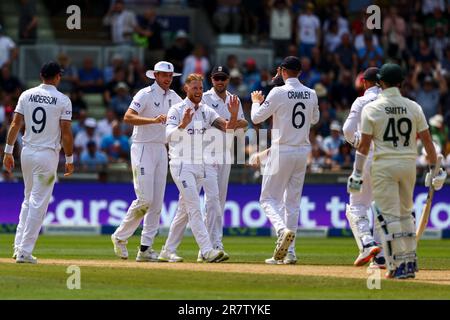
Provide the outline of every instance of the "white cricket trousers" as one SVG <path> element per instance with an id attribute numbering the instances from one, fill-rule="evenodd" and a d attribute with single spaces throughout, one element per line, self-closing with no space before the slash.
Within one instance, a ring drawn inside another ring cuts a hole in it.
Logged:
<path id="1" fill-rule="evenodd" d="M 310 150 L 310 146 L 294 147 L 280 146 L 280 149 L 272 147 L 269 152 L 268 161 L 264 169 L 263 174 L 262 187 L 260 199 L 261 206 L 267 217 L 275 229 L 277 236 L 284 228 L 297 232 L 301 198 L 307 163 L 307 157 Z M 289 246 L 289 252 L 295 253 L 295 241 Z"/>
<path id="2" fill-rule="evenodd" d="M 201 164 L 188 164 L 182 163 L 171 163 L 170 166 L 171 175 L 180 192 L 178 208 L 170 227 L 168 237 L 164 246 L 164 249 L 170 252 L 175 252 L 181 242 L 188 221 L 193 234 L 202 254 L 204 255 L 213 249 L 211 240 L 201 213 L 200 200 L 199 192 L 202 186 L 209 198 L 208 202 L 210 209 L 216 212 L 220 210 L 219 192 L 217 178 L 217 166 Z"/>
<path id="3" fill-rule="evenodd" d="M 133 143 L 131 147 L 131 161 L 133 173 L 133 181 L 136 198 L 130 206 L 124 219 L 113 235 L 120 240 L 126 240 L 132 236 L 140 224 L 143 218 L 144 221 L 141 239 L 141 245 L 152 247 L 154 239 L 157 233 L 160 222 L 160 215 L 162 208 L 166 183 L 168 161 L 167 154 L 167 150 L 164 144 L 154 143 Z"/>
<path id="4" fill-rule="evenodd" d="M 378 231 L 375 227 L 375 213 L 371 213 L 373 216 L 373 226 L 371 231 L 369 223 L 368 210 L 370 210 L 373 199 L 372 193 L 373 193 L 372 185 L 371 170 L 373 158 L 373 154 L 371 153 L 368 158 L 363 169 L 363 184 L 360 193 L 350 193 L 348 210 L 354 215 L 365 219 L 358 219 L 357 226 L 361 236 L 362 246 L 374 241 L 381 244 L 381 238 Z"/>
<path id="5" fill-rule="evenodd" d="M 52 194 L 57 175 L 56 176 L 59 157 L 59 150 L 47 148 L 35 148 L 28 146 L 24 146 L 21 155 L 21 164 L 25 188 L 24 191 L 24 199 L 22 205 L 14 243 L 15 248 L 22 254 L 27 255 L 31 255 L 34 249 Z"/>
<path id="6" fill-rule="evenodd" d="M 222 241 L 223 237 L 223 218 L 227 195 L 228 185 L 231 167 L 231 164 L 217 164 L 217 173 L 218 187 L 220 207 L 217 211 L 213 209 L 218 208 L 210 201 L 210 197 L 208 197 L 208 193 L 205 192 L 205 205 L 206 209 L 205 222 L 210 238 L 214 248 L 223 250 L 223 245 Z"/>

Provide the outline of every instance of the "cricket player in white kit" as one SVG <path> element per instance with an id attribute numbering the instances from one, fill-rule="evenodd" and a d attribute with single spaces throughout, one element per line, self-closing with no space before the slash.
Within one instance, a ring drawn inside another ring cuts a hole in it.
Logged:
<path id="1" fill-rule="evenodd" d="M 166 133 L 169 146 L 170 168 L 172 177 L 180 192 L 179 206 L 170 228 L 168 237 L 158 259 L 163 262 L 182 262 L 182 258 L 176 255 L 176 251 L 188 222 L 201 251 L 202 258 L 207 262 L 219 262 L 225 253 L 221 250 L 214 249 L 201 213 L 199 193 L 202 186 L 210 199 L 209 202 L 216 211 L 220 210 L 220 206 L 217 175 L 217 165 L 208 163 L 205 150 L 209 140 L 205 139 L 212 127 L 216 127 L 220 130 L 234 129 L 237 122 L 239 103 L 237 97 L 231 98 L 229 108 L 231 116 L 229 122 L 222 118 L 211 108 L 202 102 L 203 88 L 203 76 L 196 74 L 192 74 L 187 77 L 185 85 L 187 97 L 183 102 L 172 107 L 168 112 Z"/>
<path id="2" fill-rule="evenodd" d="M 216 158 L 220 161 L 217 164 L 217 172 L 220 207 L 220 212 L 213 211 L 213 207 L 208 203 L 208 196 L 205 197 L 206 217 L 205 221 L 210 238 L 214 248 L 224 251 L 224 255 L 222 261 L 228 260 L 230 256 L 224 250 L 224 246 L 222 241 L 223 235 L 223 218 L 226 201 L 229 179 L 231 168 L 231 163 L 233 156 L 233 140 L 234 136 L 220 131 L 218 133 L 223 137 L 222 144 L 216 151 Z M 226 90 L 229 82 L 229 69 L 225 66 L 220 65 L 214 67 L 211 73 L 212 88 L 203 94 L 203 103 L 211 107 L 223 118 L 229 122 L 231 115 L 229 111 L 228 106 L 233 95 Z M 238 118 L 236 128 L 246 128 L 248 125 L 243 112 L 242 105 L 238 97 L 236 97 L 239 101 L 239 105 Z M 202 261 L 200 253 L 197 261 Z M 213 127 L 211 130 L 219 130 Z"/>
<path id="3" fill-rule="evenodd" d="M 421 139 L 427 152 L 431 167 L 436 163 L 436 152 L 422 108 L 415 102 L 401 96 L 399 88 L 404 77 L 401 67 L 395 64 L 387 63 L 380 70 L 378 77 L 383 90 L 376 100 L 366 105 L 362 111 L 361 134 L 361 141 L 356 155 L 353 173 L 348 180 L 348 192 L 360 192 L 363 181 L 362 175 L 372 140 L 374 144 L 373 161 L 371 169 L 374 202 L 373 209 L 377 216 L 377 227 L 380 231 L 388 271 L 386 275 L 389 278 L 403 279 L 414 278 L 417 271 L 415 220 L 413 214 L 413 192 L 416 180 L 417 136 Z M 427 174 L 426 184 L 432 184 L 435 190 L 441 189 L 446 178 L 446 173 L 441 167 L 438 175 L 432 179 L 433 168 L 429 168 L 431 172 Z"/>
<path id="4" fill-rule="evenodd" d="M 301 84 L 298 78 L 301 71 L 301 63 L 297 57 L 289 56 L 281 63 L 278 71 L 286 85 L 273 88 L 264 101 L 264 97 L 260 91 L 251 92 L 252 102 L 251 119 L 256 124 L 260 123 L 273 116 L 272 130 L 278 130 L 272 132 L 272 142 L 267 161 L 263 173 L 262 189 L 260 199 L 260 205 L 274 227 L 278 236 L 277 244 L 272 258 L 265 261 L 269 264 L 295 264 L 297 260 L 294 241 L 297 229 L 301 197 L 307 162 L 307 157 L 311 149 L 309 138 L 310 126 L 317 123 L 320 115 L 317 96 L 315 91 Z"/>
<path id="5" fill-rule="evenodd" d="M 134 233 L 144 218 L 144 221 L 140 247 L 136 258 L 137 262 L 157 262 L 158 255 L 152 248 L 153 242 L 158 230 L 160 221 L 160 213 L 162 208 L 166 183 L 168 162 L 167 155 L 165 129 L 166 116 L 170 107 L 183 101 L 170 87 L 174 76 L 181 76 L 174 72 L 174 67 L 170 62 L 161 61 L 154 66 L 154 70 L 147 71 L 146 76 L 156 80 L 151 86 L 141 89 L 134 97 L 124 117 L 125 122 L 134 126 L 131 150 L 131 161 L 133 173 L 133 180 L 136 197 L 129 208 L 123 221 L 111 237 L 116 255 L 123 259 L 128 259 L 127 241 Z"/>
<path id="6" fill-rule="evenodd" d="M 71 175 L 74 169 L 73 164 L 73 138 L 71 128 L 72 107 L 70 99 L 56 89 L 61 79 L 62 68 L 56 63 L 51 61 L 42 66 L 41 73 L 42 84 L 38 86 L 25 91 L 20 95 L 13 120 L 9 129 L 3 162 L 5 169 L 11 171 L 14 166 L 13 149 L 18 133 L 25 123 L 25 133 L 23 139 L 23 148 L 21 154 L 21 164 L 25 188 L 24 193 L 24 200 L 22 205 L 14 243 L 14 256 L 17 263 L 37 263 L 37 259 L 32 254 L 44 219 L 57 177 L 57 170 L 60 149 L 62 144 L 66 157 L 65 176 Z"/>
<path id="7" fill-rule="evenodd" d="M 372 188 L 370 180 L 370 170 L 373 154 L 373 147 L 370 152 L 363 171 L 363 179 L 366 183 L 362 186 L 361 193 L 350 193 L 350 203 L 346 207 L 346 215 L 360 252 L 354 263 L 355 266 L 362 266 L 372 260 L 371 265 L 373 267 L 385 268 L 385 260 L 380 246 L 381 240 L 374 226 L 373 233 L 369 224 L 368 210 L 370 210 L 372 201 Z M 358 148 L 361 138 L 361 114 L 364 106 L 376 99 L 381 90 L 377 85 L 377 74 L 379 69 L 375 67 L 370 67 L 363 73 L 363 83 L 365 90 L 364 95 L 356 99 L 352 105 L 349 115 L 343 126 L 343 130 L 345 138 L 353 147 Z"/>

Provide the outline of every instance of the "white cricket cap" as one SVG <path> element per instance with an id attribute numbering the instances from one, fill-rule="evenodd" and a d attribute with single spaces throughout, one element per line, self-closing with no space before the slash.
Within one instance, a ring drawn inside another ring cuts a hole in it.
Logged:
<path id="1" fill-rule="evenodd" d="M 341 127 L 339 123 L 337 121 L 333 121 L 331 124 L 330 129 L 332 130 L 341 131 Z"/>
<path id="2" fill-rule="evenodd" d="M 96 128 L 97 124 L 97 121 L 93 118 L 89 117 L 91 118 L 87 118 L 84 122 L 85 127 L 90 128 Z"/>
<path id="3" fill-rule="evenodd" d="M 156 72 L 162 72 L 173 73 L 173 77 L 180 76 L 182 75 L 179 73 L 175 73 L 174 71 L 174 67 L 172 63 L 165 61 L 161 61 L 157 63 L 156 63 L 154 67 L 154 70 L 149 70 L 146 72 L 146 76 L 151 79 L 155 79 L 154 74 Z"/>

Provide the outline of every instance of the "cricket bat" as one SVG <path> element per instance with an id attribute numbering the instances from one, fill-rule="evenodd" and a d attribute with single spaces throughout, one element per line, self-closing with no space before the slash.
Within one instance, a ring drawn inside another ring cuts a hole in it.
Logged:
<path id="1" fill-rule="evenodd" d="M 422 210 L 422 212 L 418 228 L 416 232 L 416 240 L 417 242 L 421 239 L 422 234 L 426 227 L 428 223 L 431 207 L 434 194 L 434 189 L 431 182 L 430 183 L 426 202 Z M 439 169 L 440 169 L 443 158 L 442 154 L 441 154 L 439 155 L 438 155 L 434 170 L 432 173 L 432 177 L 431 180 L 439 173 Z"/>

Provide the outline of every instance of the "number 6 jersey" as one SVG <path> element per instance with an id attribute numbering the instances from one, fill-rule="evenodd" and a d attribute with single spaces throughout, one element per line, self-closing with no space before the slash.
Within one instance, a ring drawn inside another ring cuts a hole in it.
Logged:
<path id="1" fill-rule="evenodd" d="M 15 112 L 23 115 L 25 122 L 25 132 L 23 140 L 25 146 L 39 147 L 55 149 L 59 150 L 61 137 L 60 120 L 71 120 L 72 114 L 72 107 L 70 99 L 65 95 L 58 91 L 53 85 L 42 84 L 38 86 L 25 91 L 19 97 Z"/>
<path id="2" fill-rule="evenodd" d="M 417 153 L 416 137 L 418 133 L 428 129 L 428 125 L 422 109 L 419 104 L 407 98 L 401 96 L 399 89 L 395 87 L 391 87 L 382 91 L 379 95 L 378 99 L 366 105 L 362 112 L 362 118 L 361 131 L 363 134 L 372 135 L 374 143 L 374 161 L 381 158 L 385 159 L 400 158 L 416 159 Z"/>
<path id="3" fill-rule="evenodd" d="M 320 112 L 319 114 L 318 100 L 315 91 L 305 86 L 296 78 L 288 78 L 283 86 L 273 88 L 269 93 L 264 102 L 261 106 L 252 105 L 251 116 L 253 123 L 257 124 L 262 122 L 273 115 L 273 122 L 272 129 L 279 130 L 279 138 L 276 142 L 281 146 L 306 146 L 310 145 L 309 136 L 310 126 L 316 124 L 319 120 Z"/>

